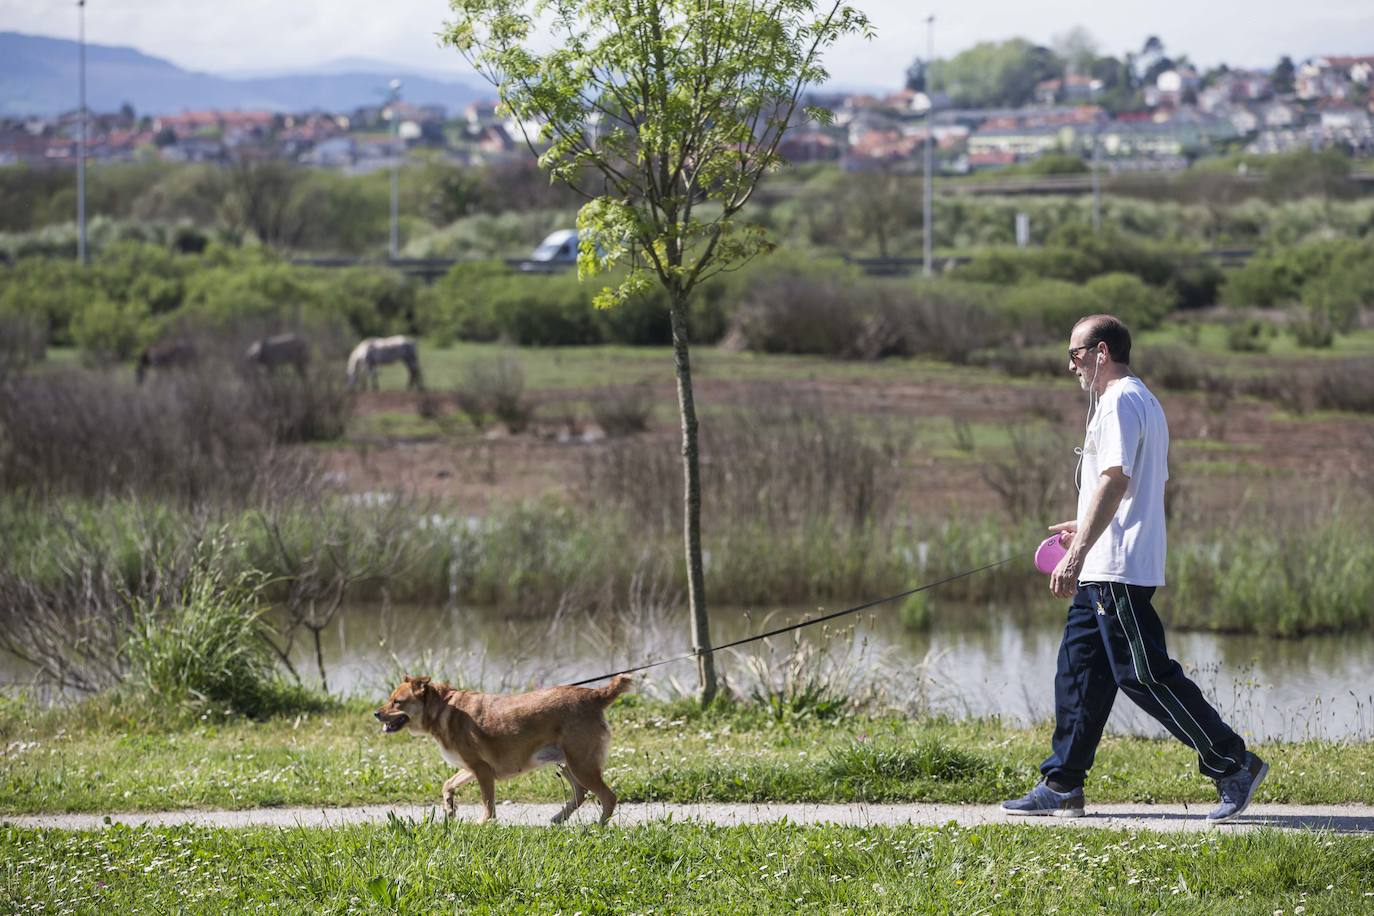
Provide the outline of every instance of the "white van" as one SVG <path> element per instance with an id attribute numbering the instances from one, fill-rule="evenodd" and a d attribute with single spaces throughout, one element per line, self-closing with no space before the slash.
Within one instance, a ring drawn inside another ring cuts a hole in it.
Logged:
<path id="1" fill-rule="evenodd" d="M 563 229 L 549 234 L 530 255 L 529 261 L 551 264 L 576 264 L 579 247 L 578 231 L 571 229 Z"/>

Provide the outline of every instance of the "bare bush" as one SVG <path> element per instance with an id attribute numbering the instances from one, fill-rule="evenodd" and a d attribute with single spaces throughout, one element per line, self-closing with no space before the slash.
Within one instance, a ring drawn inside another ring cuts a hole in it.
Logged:
<path id="1" fill-rule="evenodd" d="M 44 322 L 33 316 L 17 312 L 0 312 L 0 382 L 12 375 L 21 372 L 33 363 L 43 359 L 46 352 L 47 329 Z"/>
<path id="2" fill-rule="evenodd" d="M 886 350 L 863 355 L 873 358 L 889 355 L 907 355 L 928 356 L 958 364 L 968 363 L 976 351 L 999 342 L 1003 337 L 1000 321 L 987 310 L 957 290 L 938 286 L 925 286 L 912 290 L 885 285 L 879 298 L 879 312 L 885 323 L 898 329 L 899 337 L 890 342 Z"/>
<path id="3" fill-rule="evenodd" d="M 286 371 L 245 373 L 245 382 L 259 419 L 267 428 L 271 441 L 278 443 L 297 443 L 334 440 L 343 436 L 351 409 L 351 401 L 347 393 L 344 376 L 333 367 L 314 364 L 300 374 Z"/>
<path id="4" fill-rule="evenodd" d="M 1019 523 L 1029 519 L 1044 519 L 1049 517 L 1050 510 L 1063 502 L 1070 480 L 1066 472 L 1067 460 L 1071 455 L 1062 438 L 1042 424 L 1021 424 L 1010 427 L 1010 446 L 982 464 L 981 472 L 984 479 L 1002 500 L 1003 506 L 1012 520 Z"/>
<path id="5" fill-rule="evenodd" d="M 140 388 L 102 373 L 72 372 L 9 379 L 0 392 L 0 426 L 5 442 L 0 448 L 0 486 L 50 494 L 65 492 L 95 495 L 129 491 L 166 496 L 189 504 L 208 499 L 243 500 L 262 487 L 276 488 L 287 480 L 298 490 L 313 478 L 313 462 L 306 454 L 283 451 L 278 445 L 324 431 L 326 420 L 337 424 L 347 405 L 342 398 L 332 399 L 305 385 L 283 396 L 275 381 L 264 387 L 206 370 L 166 376 Z"/>
<path id="6" fill-rule="evenodd" d="M 11 516 L 0 531 L 0 648 L 32 665 L 41 680 L 67 690 L 94 692 L 120 683 L 126 673 L 125 645 L 137 622 L 136 605 L 141 599 L 151 604 L 172 604 L 188 582 L 196 564 L 195 547 L 213 535 L 204 520 L 191 520 L 190 529 L 171 536 L 155 509 L 134 508 L 123 518 L 127 540 L 119 541 L 82 514 L 54 501 L 23 520 L 38 530 L 36 543 L 27 541 L 35 535 L 19 519 L 20 508 L 12 502 L 5 505 Z"/>
<path id="7" fill-rule="evenodd" d="M 975 351 L 1000 340 L 1000 323 L 963 290 L 956 287 L 934 286 L 910 287 L 900 283 L 839 277 L 781 275 L 754 285 L 737 310 L 731 336 L 748 349 L 762 352 L 815 354 L 862 359 L 923 355 L 958 363 L 965 363 Z"/>
<path id="8" fill-rule="evenodd" d="M 731 336 L 739 339 L 746 349 L 759 352 L 855 356 L 854 347 L 864 336 L 868 322 L 865 317 L 867 288 L 858 289 L 852 284 L 822 277 L 778 273 L 752 285 L 736 310 Z"/>
<path id="9" fill-rule="evenodd" d="M 455 401 L 458 407 L 478 429 L 485 429 L 489 418 L 494 418 L 504 424 L 512 434 L 525 430 L 533 413 L 533 409 L 524 397 L 524 373 L 519 361 L 510 357 L 503 356 L 492 359 L 476 360 L 466 368 L 463 380 L 455 392 Z"/>
<path id="10" fill-rule="evenodd" d="M 654 405 L 653 390 L 647 383 L 643 382 L 631 386 L 609 387 L 597 393 L 589 403 L 594 420 L 606 435 L 611 437 L 629 435 L 647 430 Z"/>
<path id="11" fill-rule="evenodd" d="M 1374 413 L 1374 360 L 1373 359 L 1323 360 L 1316 367 L 1285 373 L 1268 373 L 1243 379 L 1236 384 L 1241 393 L 1276 401 L 1294 413 L 1300 414 L 1315 410 L 1332 410 L 1359 413 Z"/>
<path id="12" fill-rule="evenodd" d="M 1223 379 L 1207 368 L 1208 361 L 1195 351 L 1186 347 L 1159 346 L 1146 350 L 1133 362 L 1133 366 L 1146 381 L 1154 387 L 1179 391 L 1191 391 L 1206 390 L 1223 384 Z"/>
<path id="13" fill-rule="evenodd" d="M 711 416 L 701 424 L 701 455 L 705 515 L 723 526 L 745 521 L 784 526 L 823 516 L 858 526 L 882 522 L 897 506 L 902 473 L 901 463 L 911 447 L 911 433 L 882 417 L 858 417 L 826 411 L 820 401 L 775 395 L 769 391 L 737 411 Z M 637 522 L 667 531 L 677 524 L 679 508 L 677 490 L 681 472 L 675 441 L 656 438 L 617 443 L 586 459 L 587 497 L 598 505 L 612 504 L 627 509 Z"/>
<path id="14" fill-rule="evenodd" d="M 339 506 L 267 505 L 257 513 L 264 553 L 255 558 L 255 565 L 274 572 L 273 592 L 281 599 L 285 620 L 278 627 L 271 644 L 282 664 L 300 679 L 291 661 L 295 640 L 302 629 L 310 635 L 322 691 L 329 691 L 321 635 L 332 624 L 345 601 L 363 586 L 382 589 L 403 570 L 409 545 L 406 537 L 414 529 L 414 520 L 427 514 L 410 500 L 392 494 L 353 507 Z"/>

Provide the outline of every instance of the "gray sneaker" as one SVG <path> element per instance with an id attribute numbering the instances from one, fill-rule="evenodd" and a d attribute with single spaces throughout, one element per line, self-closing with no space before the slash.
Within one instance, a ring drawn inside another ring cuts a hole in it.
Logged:
<path id="1" fill-rule="evenodd" d="M 1063 793 L 1051 789 L 1045 780 L 1041 780 L 1031 791 L 1021 798 L 1004 801 L 1001 805 L 1001 810 L 1007 815 L 1024 816 L 1082 817 L 1084 813 L 1084 794 L 1082 786 Z"/>
<path id="2" fill-rule="evenodd" d="M 1253 798 L 1255 792 L 1267 775 L 1269 769 L 1267 764 L 1254 754 L 1248 752 L 1243 767 L 1233 775 L 1215 780 L 1219 792 L 1220 804 L 1206 817 L 1209 824 L 1218 824 L 1230 821 L 1245 811 Z"/>

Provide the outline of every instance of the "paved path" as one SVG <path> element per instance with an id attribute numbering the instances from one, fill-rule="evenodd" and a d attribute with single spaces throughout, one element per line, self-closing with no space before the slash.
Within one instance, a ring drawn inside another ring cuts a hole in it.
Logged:
<path id="1" fill-rule="evenodd" d="M 730 825 L 786 821 L 799 824 L 878 825 L 942 825 L 953 822 L 961 826 L 1013 823 L 1050 827 L 1086 827 L 1177 832 L 1217 829 L 1235 832 L 1267 827 L 1289 830 L 1315 829 L 1374 835 L 1374 805 L 1297 806 L 1293 805 L 1253 805 L 1238 822 L 1214 828 L 1204 822 L 1210 805 L 1091 804 L 1087 816 L 1075 819 L 1042 817 L 1010 818 L 991 805 L 909 804 L 877 805 L 851 804 L 626 804 L 619 807 L 611 824 L 625 826 L 668 820 Z M 374 805 L 344 808 L 271 808 L 236 811 L 202 810 L 108 815 L 108 823 L 157 826 L 195 825 L 221 827 L 326 827 L 386 821 L 389 815 L 418 820 L 440 817 L 437 807 Z M 76 830 L 99 829 L 107 823 L 106 815 L 0 815 L 0 824 Z M 497 823 L 546 826 L 559 804 L 498 804 Z M 598 809 L 591 799 L 574 818 L 573 824 L 594 822 Z M 475 817 L 476 806 L 459 812 L 461 817 Z"/>

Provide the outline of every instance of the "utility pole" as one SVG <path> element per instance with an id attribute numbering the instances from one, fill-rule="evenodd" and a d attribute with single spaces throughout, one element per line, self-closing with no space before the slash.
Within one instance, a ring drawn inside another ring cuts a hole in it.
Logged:
<path id="1" fill-rule="evenodd" d="M 79 234 L 78 241 L 78 260 L 83 267 L 87 262 L 86 194 L 86 169 L 87 121 L 84 25 L 84 14 L 85 0 L 77 0 L 79 15 L 79 119 L 77 173 L 77 218 Z"/>
<path id="2" fill-rule="evenodd" d="M 391 181 L 389 258 L 394 262 L 398 257 L 398 244 L 399 240 L 398 221 L 399 175 L 400 160 L 399 141 L 399 120 L 397 108 L 402 84 L 399 79 L 392 79 L 389 85 L 388 111 L 391 122 L 391 132 L 393 139 L 393 154 Z"/>
<path id="3" fill-rule="evenodd" d="M 933 25 L 935 18 L 932 13 L 926 20 L 928 31 L 928 44 L 925 74 L 925 89 L 929 106 L 926 113 L 927 125 L 924 164 L 923 248 L 923 274 L 927 279 L 933 275 L 933 125 L 935 109 L 931 79 L 931 70 L 933 62 Z"/>

